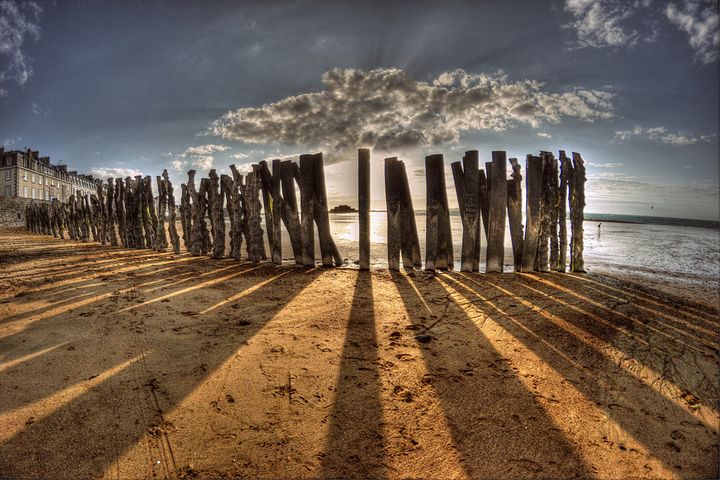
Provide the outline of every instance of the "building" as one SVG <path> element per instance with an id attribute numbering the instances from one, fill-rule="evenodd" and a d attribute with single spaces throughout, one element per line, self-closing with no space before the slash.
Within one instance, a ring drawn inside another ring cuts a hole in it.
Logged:
<path id="1" fill-rule="evenodd" d="M 11 197 L 44 200 L 51 200 L 55 198 L 61 201 L 67 201 L 69 197 L 77 192 L 86 193 L 96 193 L 97 184 L 102 181 L 91 176 L 79 174 L 75 171 L 68 171 L 66 165 L 51 165 L 49 157 L 40 157 L 39 152 L 29 149 L 25 151 L 6 151 L 0 147 L 0 197 Z"/>

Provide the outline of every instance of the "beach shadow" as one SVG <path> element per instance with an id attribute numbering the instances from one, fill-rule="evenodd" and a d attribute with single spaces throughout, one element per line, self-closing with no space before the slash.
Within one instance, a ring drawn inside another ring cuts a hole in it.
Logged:
<path id="1" fill-rule="evenodd" d="M 550 367 L 557 372 L 619 428 L 636 441 L 670 470 L 682 475 L 716 478 L 718 471 L 717 427 L 690 413 L 698 405 L 691 400 L 693 396 L 673 399 L 662 392 L 666 377 L 651 382 L 639 364 L 637 353 L 625 334 L 612 329 L 598 319 L 605 319 L 568 308 L 566 293 L 558 290 L 535 291 L 523 283 L 534 281 L 516 276 L 496 276 L 485 278 L 463 273 L 448 273 L 441 278 L 463 298 L 522 343 Z M 624 452 L 629 450 L 623 444 L 614 446 Z M 617 360 L 611 356 L 617 350 L 622 356 Z M 556 275 L 541 275 L 540 278 L 556 278 Z M 608 315 L 608 321 L 620 321 Z"/>
<path id="2" fill-rule="evenodd" d="M 430 335 L 432 340 L 427 343 L 425 337 L 416 337 L 428 373 L 422 381 L 432 386 L 438 398 L 463 470 L 471 478 L 508 478 L 541 477 L 553 478 L 590 477 L 591 472 L 555 422 L 548 415 L 543 407 L 519 379 L 505 358 L 483 334 L 479 328 L 433 276 L 412 277 L 393 272 L 392 276 L 403 301 L 410 321 L 417 331 Z"/>
<path id="3" fill-rule="evenodd" d="M 377 335 L 375 321 L 372 277 L 370 271 L 358 271 L 341 359 L 341 363 L 336 383 L 330 427 L 322 457 L 320 478 L 345 478 L 350 477 L 379 478 L 386 477 L 383 412 L 382 408 Z"/>
<path id="4" fill-rule="evenodd" d="M 204 288 L 185 291 L 172 290 L 172 299 L 183 303 L 162 303 L 161 313 L 170 315 L 170 320 L 156 321 L 158 302 L 117 314 L 118 304 L 112 301 L 89 305 L 80 309 L 87 317 L 66 313 L 34 323 L 13 335 L 12 345 L 32 344 L 37 346 L 36 352 L 0 373 L 0 409 L 14 419 L 12 433 L 0 433 L 0 477 L 21 478 L 29 472 L 41 478 L 77 478 L 103 475 L 124 452 L 144 438 L 147 448 L 145 472 L 149 476 L 177 477 L 180 465 L 176 465 L 170 433 L 174 429 L 165 417 L 228 359 L 240 349 L 298 294 L 323 273 L 321 269 L 298 269 L 265 265 L 247 275 L 239 275 Z M 201 311 L 216 304 L 224 296 L 236 298 L 213 315 L 203 315 Z M 105 347 L 110 334 L 122 339 L 112 351 Z M 285 270 L 286 274 L 255 288 L 261 281 Z M 266 301 L 267 291 L 283 301 Z M 56 380 L 53 385 L 43 385 L 43 378 Z M 64 329 L 67 333 L 53 337 L 52 332 Z M 31 407 L 37 416 L 25 418 Z M 151 298 L 168 294 L 158 290 Z"/>

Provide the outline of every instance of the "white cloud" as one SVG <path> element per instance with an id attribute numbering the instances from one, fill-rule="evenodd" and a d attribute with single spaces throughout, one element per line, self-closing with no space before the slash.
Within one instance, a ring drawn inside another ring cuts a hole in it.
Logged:
<path id="1" fill-rule="evenodd" d="M 6 148 L 10 148 L 18 142 L 22 140 L 22 137 L 19 137 L 15 138 L 5 139 L 0 146 L 2 146 Z"/>
<path id="2" fill-rule="evenodd" d="M 617 0 L 565 0 L 565 10 L 571 13 L 575 20 L 564 27 L 573 29 L 577 36 L 575 47 L 608 47 L 631 46 L 636 44 L 640 38 L 640 33 L 636 30 L 629 27 L 627 20 L 631 17 L 641 8 L 647 6 L 647 2 L 633 2 Z"/>
<path id="3" fill-rule="evenodd" d="M 142 175 L 141 171 L 136 169 L 124 168 L 96 167 L 93 167 L 88 170 L 89 174 L 101 179 L 114 178 L 124 178 L 129 176 L 133 177 L 137 175 Z"/>
<path id="4" fill-rule="evenodd" d="M 239 160 L 243 160 L 249 157 L 249 155 L 244 153 L 237 153 L 230 156 L 233 158 Z"/>
<path id="5" fill-rule="evenodd" d="M 688 34 L 690 44 L 699 60 L 706 64 L 714 62 L 718 57 L 718 50 L 720 44 L 719 16 L 716 1 L 706 1 L 702 2 L 685 0 L 681 6 L 671 3 L 666 6 L 664 13 L 671 23 L 681 30 Z"/>
<path id="6" fill-rule="evenodd" d="M 214 158 L 213 154 L 226 151 L 230 149 L 230 147 L 223 145 L 207 144 L 198 146 L 188 147 L 185 151 L 180 154 L 176 155 L 172 162 L 172 169 L 177 172 L 184 172 L 191 166 L 198 169 L 209 170 L 213 168 Z M 170 153 L 169 156 L 175 156 Z"/>
<path id="7" fill-rule="evenodd" d="M 382 151 L 396 151 L 400 149 L 456 142 L 463 131 L 487 129 L 501 131 L 523 124 L 536 127 L 546 123 L 561 123 L 566 117 L 589 121 L 612 118 L 612 94 L 602 90 L 586 90 L 574 87 L 562 92 L 545 92 L 543 83 L 531 80 L 511 81 L 501 72 L 493 74 L 474 74 L 459 70 L 443 73 L 431 82 L 416 81 L 400 69 L 377 69 L 369 71 L 337 68 L 323 74 L 324 91 L 288 97 L 256 108 L 243 108 L 229 112 L 212 124 L 209 133 L 227 139 L 239 140 L 247 143 L 295 145 L 341 152 L 361 147 L 372 147 Z"/>
<path id="8" fill-rule="evenodd" d="M 624 166 L 624 163 L 615 163 L 611 162 L 603 163 L 599 163 L 587 162 L 586 164 L 593 167 L 598 168 L 605 168 L 609 169 L 616 168 Z"/>
<path id="9" fill-rule="evenodd" d="M 645 128 L 638 125 L 633 128 L 634 129 L 615 131 L 615 139 L 623 141 L 633 138 L 646 138 L 659 143 L 678 146 L 692 145 L 702 143 L 710 142 L 716 135 L 694 135 L 680 132 L 676 133 L 670 132 L 664 127 L 659 127 Z"/>
<path id="10" fill-rule="evenodd" d="M 542 132 L 538 132 L 537 135 L 538 137 L 542 138 L 551 139 L 552 137 L 552 135 L 547 133 Z"/>
<path id="11" fill-rule="evenodd" d="M 195 155 L 206 155 L 218 152 L 222 152 L 230 149 L 230 147 L 223 145 L 205 144 L 207 145 L 203 145 L 192 147 L 190 147 L 185 150 L 184 155 L 188 156 Z"/>
<path id="12" fill-rule="evenodd" d="M 42 11 L 36 2 L 17 2 L 13 0 L 0 0 L 0 85 L 11 82 L 20 85 L 25 84 L 32 74 L 32 69 L 29 59 L 23 50 L 23 46 L 27 38 L 37 41 L 40 36 L 39 18 Z M 7 95 L 7 88 L 0 88 L 0 96 Z"/>

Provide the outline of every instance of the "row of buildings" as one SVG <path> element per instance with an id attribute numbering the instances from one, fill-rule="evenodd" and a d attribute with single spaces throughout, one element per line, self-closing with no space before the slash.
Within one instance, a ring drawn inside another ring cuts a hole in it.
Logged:
<path id="1" fill-rule="evenodd" d="M 30 199 L 49 200 L 56 198 L 61 201 L 66 201 L 69 197 L 77 192 L 86 193 L 95 193 L 100 180 L 88 175 L 79 174 L 75 171 L 68 171 L 66 165 L 51 165 L 49 156 L 40 157 L 39 152 L 29 149 L 25 151 L 18 150 L 6 151 L 0 147 L 0 197 L 17 197 Z"/>

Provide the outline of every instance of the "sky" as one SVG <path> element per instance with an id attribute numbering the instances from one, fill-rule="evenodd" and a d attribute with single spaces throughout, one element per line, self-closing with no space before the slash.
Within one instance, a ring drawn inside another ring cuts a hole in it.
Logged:
<path id="1" fill-rule="evenodd" d="M 356 148 L 372 148 L 372 207 L 384 208 L 383 158 L 395 155 L 406 162 L 416 209 L 425 208 L 424 156 L 440 152 L 445 156 L 450 206 L 457 205 L 449 166 L 468 150 L 479 149 L 481 161 L 490 161 L 492 150 L 504 150 L 524 164 L 525 155 L 542 150 L 580 152 L 587 163 L 587 212 L 719 219 L 718 93 L 718 4 L 716 0 L 410 1 L 331 1 L 199 2 L 144 0 L 55 2 L 0 0 L 0 142 L 7 149 L 32 148 L 71 168 L 104 178 L 139 173 L 156 176 L 166 167 L 176 185 L 185 181 L 190 167 L 205 175 L 210 167 L 227 174 L 231 162 L 246 170 L 257 161 L 323 151 L 330 204 L 357 204 Z"/>

